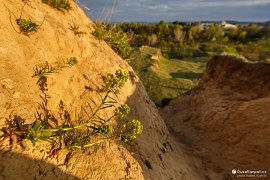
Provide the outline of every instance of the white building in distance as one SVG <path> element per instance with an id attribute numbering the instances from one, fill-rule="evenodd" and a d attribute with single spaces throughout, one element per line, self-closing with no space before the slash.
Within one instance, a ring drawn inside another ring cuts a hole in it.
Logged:
<path id="1" fill-rule="evenodd" d="M 222 21 L 221 23 L 222 27 L 224 27 L 226 29 L 237 29 L 237 26 L 233 24 L 230 24 L 225 21 Z"/>

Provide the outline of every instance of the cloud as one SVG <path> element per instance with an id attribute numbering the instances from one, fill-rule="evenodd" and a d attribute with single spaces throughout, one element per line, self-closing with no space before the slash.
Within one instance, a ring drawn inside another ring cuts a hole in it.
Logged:
<path id="1" fill-rule="evenodd" d="M 187 21 L 214 20 L 230 19 L 235 20 L 241 20 L 264 21 L 270 19 L 270 0 L 80 0 L 81 3 L 86 3 L 92 11 L 94 17 L 105 17 L 105 13 L 112 12 L 111 20 L 114 21 L 154 21 L 156 22 L 160 20 L 172 21 L 176 20 Z"/>
<path id="2" fill-rule="evenodd" d="M 223 8 L 229 7 L 227 8 L 231 7 L 235 8 L 236 7 L 248 7 L 255 6 L 270 5 L 270 1 L 268 0 L 229 0 L 225 1 L 211 0 L 195 0 L 191 1 L 184 3 L 179 6 L 188 8 L 205 7 L 210 7 L 208 8 L 217 7 L 225 7 Z"/>

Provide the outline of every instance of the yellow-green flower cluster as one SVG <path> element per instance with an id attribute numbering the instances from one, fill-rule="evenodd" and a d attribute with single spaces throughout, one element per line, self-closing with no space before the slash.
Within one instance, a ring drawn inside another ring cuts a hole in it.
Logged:
<path id="1" fill-rule="evenodd" d="M 120 69 L 116 71 L 115 75 L 109 73 L 105 76 L 103 78 L 104 85 L 102 89 L 102 92 L 111 92 L 117 95 L 118 93 L 119 95 L 119 90 L 122 88 L 129 77 L 128 73 L 123 70 L 124 69 Z"/>
<path id="2" fill-rule="evenodd" d="M 129 106 L 127 104 L 123 104 L 125 105 L 122 105 L 119 107 L 115 109 L 115 115 L 119 117 L 121 119 L 125 118 L 127 114 L 128 115 L 129 114 L 131 110 Z"/>
<path id="3" fill-rule="evenodd" d="M 134 120 L 130 121 L 123 125 L 123 129 L 120 134 L 119 137 L 120 140 L 125 142 L 136 139 L 136 135 L 142 133 L 143 127 L 140 121 L 132 119 Z"/>

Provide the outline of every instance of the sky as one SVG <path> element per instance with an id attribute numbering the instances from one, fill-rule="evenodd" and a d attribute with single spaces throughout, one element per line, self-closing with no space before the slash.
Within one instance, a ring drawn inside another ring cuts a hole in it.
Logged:
<path id="1" fill-rule="evenodd" d="M 88 8 L 84 8 L 86 12 L 93 20 L 98 19 L 108 22 L 159 22 L 160 20 L 164 20 L 168 22 L 177 21 L 203 21 L 207 20 L 214 21 L 227 20 L 250 21 L 259 21 L 261 22 L 270 20 L 270 0 L 77 0 L 82 4 Z"/>

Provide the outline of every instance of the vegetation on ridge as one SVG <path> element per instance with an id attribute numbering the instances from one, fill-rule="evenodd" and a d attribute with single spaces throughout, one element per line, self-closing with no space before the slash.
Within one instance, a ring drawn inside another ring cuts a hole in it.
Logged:
<path id="1" fill-rule="evenodd" d="M 97 37 L 98 39 L 106 41 L 111 47 L 113 49 L 123 58 L 125 59 L 129 57 L 131 50 L 130 43 L 129 45 L 129 40 L 127 36 L 120 28 L 115 25 L 108 25 L 101 23 L 96 23 L 95 26 L 95 30 L 93 33 L 93 35 Z"/>
<path id="2" fill-rule="evenodd" d="M 47 4 L 60 11 L 64 11 L 64 10 L 68 11 L 72 9 L 70 4 L 69 1 L 70 0 L 42 0 L 42 4 L 43 3 Z"/>

